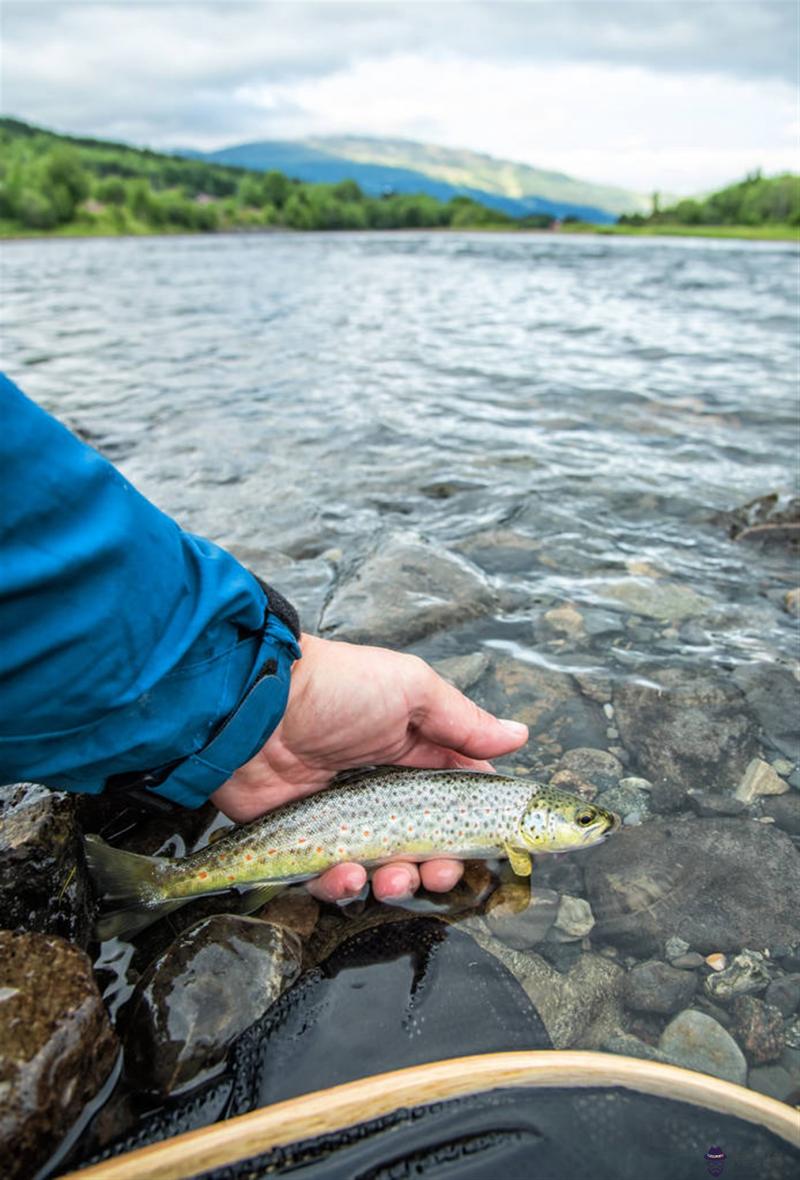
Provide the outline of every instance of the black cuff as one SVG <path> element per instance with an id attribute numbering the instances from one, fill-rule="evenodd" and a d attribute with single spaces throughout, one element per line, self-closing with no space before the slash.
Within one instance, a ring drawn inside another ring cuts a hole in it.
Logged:
<path id="1" fill-rule="evenodd" d="M 299 643 L 301 632 L 300 620 L 296 609 L 280 593 L 265 582 L 255 574 L 252 574 L 267 596 L 269 612 L 273 614 L 291 631 L 295 638 Z"/>

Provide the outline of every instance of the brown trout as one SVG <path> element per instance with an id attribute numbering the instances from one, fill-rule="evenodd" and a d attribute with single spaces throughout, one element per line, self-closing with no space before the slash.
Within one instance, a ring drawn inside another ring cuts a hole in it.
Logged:
<path id="1" fill-rule="evenodd" d="M 112 848 L 98 836 L 88 835 L 85 842 L 88 865 L 103 896 L 121 908 L 97 922 L 100 938 L 136 930 L 194 898 L 227 892 L 257 890 L 260 904 L 288 884 L 313 878 L 339 862 L 356 861 L 369 868 L 399 857 L 423 861 L 440 856 L 461 859 L 508 858 L 516 875 L 531 874 L 531 854 L 562 852 L 596 845 L 621 825 L 617 815 L 558 789 L 520 778 L 465 770 L 433 770 L 381 767 L 346 772 L 335 779 L 330 788 L 278 808 L 256 821 L 237 827 L 213 844 L 182 858 L 147 857 Z"/>

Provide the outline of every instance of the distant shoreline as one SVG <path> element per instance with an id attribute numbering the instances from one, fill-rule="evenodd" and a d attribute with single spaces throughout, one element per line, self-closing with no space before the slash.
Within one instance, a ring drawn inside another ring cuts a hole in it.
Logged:
<path id="1" fill-rule="evenodd" d="M 171 230 L 161 227 L 131 232 L 116 233 L 105 230 L 89 231 L 72 223 L 59 228 L 46 230 L 30 229 L 22 230 L 15 226 L 11 231 L 0 224 L 0 241 L 53 240 L 171 237 L 193 237 L 303 235 L 308 233 L 353 234 L 383 233 L 390 234 L 427 233 L 439 234 L 470 233 L 529 235 L 540 237 L 578 234 L 599 236 L 717 238 L 792 242 L 800 244 L 800 228 L 784 225 L 744 226 L 686 226 L 662 224 L 648 227 L 620 225 L 601 225 L 577 222 L 564 225 L 558 229 L 544 229 L 508 226 L 408 227 L 385 229 L 300 230 L 283 227 L 258 227 L 209 231 L 191 230 L 181 227 Z"/>

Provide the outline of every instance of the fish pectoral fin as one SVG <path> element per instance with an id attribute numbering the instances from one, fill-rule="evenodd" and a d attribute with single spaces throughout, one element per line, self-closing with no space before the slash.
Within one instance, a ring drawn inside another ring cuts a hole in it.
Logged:
<path id="1" fill-rule="evenodd" d="M 526 877 L 530 876 L 532 872 L 532 861 L 530 855 L 527 851 L 505 844 L 505 851 L 511 865 L 512 870 L 517 876 Z"/>

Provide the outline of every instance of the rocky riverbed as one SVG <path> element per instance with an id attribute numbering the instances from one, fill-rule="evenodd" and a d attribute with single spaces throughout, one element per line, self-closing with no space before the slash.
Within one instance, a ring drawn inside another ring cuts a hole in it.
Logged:
<path id="1" fill-rule="evenodd" d="M 6 258 L 3 318 L 9 370 L 27 391 L 105 450 L 139 488 L 190 530 L 219 541 L 295 603 L 307 630 L 346 641 L 381 643 L 425 657 L 484 707 L 529 724 L 531 742 L 497 769 L 560 785 L 619 812 L 624 827 L 600 848 L 536 862 L 530 888 L 501 864 L 473 864 L 450 896 L 422 896 L 407 910 L 363 899 L 343 908 L 320 905 L 296 887 L 250 916 L 225 897 L 184 907 L 129 942 L 92 942 L 93 895 L 82 858 L 80 834 L 93 830 L 134 851 L 180 855 L 214 839 L 222 824 L 213 811 L 152 813 L 131 802 L 71 798 L 28 783 L 0 789 L 0 1149 L 17 1177 L 56 1175 L 83 1159 L 177 1132 L 363 1070 L 496 1047 L 588 1048 L 666 1061 L 739 1082 L 791 1105 L 800 1102 L 800 749 L 798 506 L 792 495 L 796 430 L 796 254 L 791 247 L 514 236 L 341 235 L 270 239 L 14 244 Z"/>
<path id="2" fill-rule="evenodd" d="M 14 1175 L 25 1176 L 73 1133 L 71 1160 L 128 1146 L 320 1085 L 408 1063 L 492 1048 L 541 1047 L 598 1049 L 678 1064 L 738 1082 L 791 1104 L 800 1104 L 800 781 L 791 740 L 798 686 L 788 666 L 759 663 L 729 669 L 650 665 L 623 679 L 598 666 L 569 673 L 484 646 L 438 659 L 440 673 L 486 706 L 529 723 L 533 740 L 506 769 L 559 785 L 621 813 L 624 828 L 600 848 L 537 861 L 531 884 L 514 877 L 506 863 L 469 865 L 464 881 L 447 897 L 422 896 L 403 910 L 364 899 L 345 907 L 322 906 L 295 886 L 254 915 L 242 916 L 231 897 L 195 902 L 126 943 L 93 944 L 90 931 L 94 902 L 81 851 L 81 831 L 96 830 L 137 851 L 181 854 L 214 839 L 226 824 L 209 806 L 196 813 L 153 813 L 136 804 L 76 798 L 24 783 L 0 791 L 0 992 L 4 1146 L 16 1145 Z M 498 594 L 469 556 L 444 554 L 415 537 L 391 534 L 379 549 L 340 573 L 321 610 L 319 630 L 336 637 L 406 646 L 451 634 L 500 608 Z M 641 571 L 615 610 L 601 616 L 568 603 L 547 606 L 537 627 L 541 645 L 580 651 L 594 628 L 632 630 L 657 617 L 662 635 L 680 623 L 687 601 L 658 585 L 650 605 Z M 407 571 L 397 580 L 389 614 L 381 607 L 389 567 Z M 350 1006 L 354 970 L 365 994 Z M 467 963 L 485 963 L 478 992 L 476 975 Z M 292 1050 L 280 1069 L 282 1038 Z M 435 912 L 409 921 L 408 909 Z"/>

